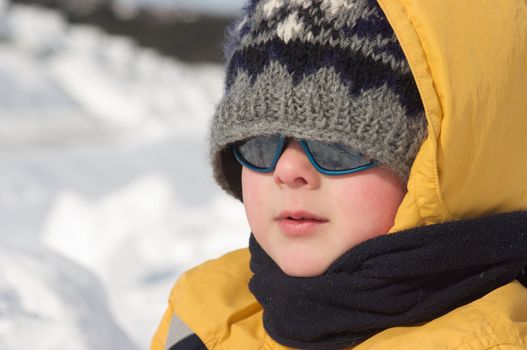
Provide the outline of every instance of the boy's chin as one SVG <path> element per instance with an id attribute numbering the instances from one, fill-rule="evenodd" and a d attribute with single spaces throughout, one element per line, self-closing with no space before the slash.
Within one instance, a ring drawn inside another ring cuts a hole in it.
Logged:
<path id="1" fill-rule="evenodd" d="M 286 275 L 293 277 L 313 277 L 323 275 L 329 267 L 340 255 L 341 251 L 332 251 L 330 248 L 326 249 L 314 249 L 311 244 L 305 245 L 299 244 L 287 245 L 283 245 L 277 248 L 268 250 L 265 244 L 261 246 Z"/>
<path id="2" fill-rule="evenodd" d="M 322 275 L 327 269 L 332 262 L 324 262 L 314 261 L 308 258 L 306 259 L 286 259 L 283 261 L 277 261 L 278 265 L 284 273 L 292 277 L 313 277 Z"/>

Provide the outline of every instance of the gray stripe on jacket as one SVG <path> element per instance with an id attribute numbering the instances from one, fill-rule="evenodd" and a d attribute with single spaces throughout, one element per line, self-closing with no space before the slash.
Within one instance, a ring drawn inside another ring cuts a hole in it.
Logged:
<path id="1" fill-rule="evenodd" d="M 171 320 L 165 347 L 166 350 L 169 350 L 171 346 L 177 343 L 183 339 L 193 334 L 194 333 L 178 316 L 174 315 Z"/>

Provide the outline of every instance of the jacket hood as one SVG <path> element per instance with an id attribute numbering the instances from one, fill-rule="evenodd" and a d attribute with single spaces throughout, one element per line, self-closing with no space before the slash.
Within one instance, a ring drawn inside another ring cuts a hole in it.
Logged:
<path id="1" fill-rule="evenodd" d="M 527 209 L 527 97 L 527 2 L 523 0 L 508 0 L 500 2 L 499 7 L 492 1 L 416 0 L 378 0 L 396 35 L 408 61 L 422 99 L 428 124 L 428 134 L 419 151 L 410 172 L 408 192 L 399 209 L 391 232 L 417 226 L 508 211 Z"/>

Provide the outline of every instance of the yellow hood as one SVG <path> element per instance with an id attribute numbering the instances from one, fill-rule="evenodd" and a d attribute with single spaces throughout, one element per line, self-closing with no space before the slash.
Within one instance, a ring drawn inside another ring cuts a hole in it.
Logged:
<path id="1" fill-rule="evenodd" d="M 395 32 L 408 60 L 424 105 L 428 123 L 428 135 L 417 156 L 410 174 L 407 194 L 398 212 L 392 232 L 408 228 L 462 218 L 477 217 L 487 214 L 527 209 L 527 2 L 523 0 L 488 1 L 484 0 L 378 0 Z"/>

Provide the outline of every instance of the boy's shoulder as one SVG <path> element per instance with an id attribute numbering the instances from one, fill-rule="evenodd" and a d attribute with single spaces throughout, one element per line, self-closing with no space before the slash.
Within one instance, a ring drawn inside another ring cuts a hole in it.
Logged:
<path id="1" fill-rule="evenodd" d="M 465 350 L 488 350 L 507 349 L 514 350 L 527 349 L 527 306 L 527 290 L 518 281 L 514 281 L 497 289 L 473 302 L 457 308 L 446 314 L 421 325 L 412 327 L 396 327 L 388 329 L 367 340 L 353 350 L 393 349 L 398 350 L 408 349 Z"/>
<path id="2" fill-rule="evenodd" d="M 221 303 L 225 303 L 235 308 L 248 304 L 257 303 L 248 288 L 248 283 L 252 275 L 249 267 L 250 255 L 248 249 L 239 249 L 226 254 L 216 259 L 207 261 L 183 273 L 175 284 L 170 297 L 174 305 L 187 304 L 193 300 L 200 300 L 200 305 L 210 304 L 217 305 Z M 230 300 L 235 299 L 235 302 Z"/>
<path id="3" fill-rule="evenodd" d="M 219 258 L 210 260 L 187 271 L 178 279 L 172 291 L 169 302 L 173 306 L 175 314 L 185 322 L 202 340 L 210 349 L 223 335 L 227 336 L 233 330 L 229 329 L 233 323 L 251 323 L 251 319 L 257 323 L 261 316 L 262 308 L 248 289 L 248 284 L 252 274 L 249 267 L 250 255 L 248 249 L 240 249 L 226 254 Z M 263 330 L 256 335 L 254 340 L 259 342 L 264 335 Z"/>

